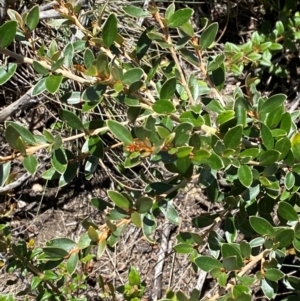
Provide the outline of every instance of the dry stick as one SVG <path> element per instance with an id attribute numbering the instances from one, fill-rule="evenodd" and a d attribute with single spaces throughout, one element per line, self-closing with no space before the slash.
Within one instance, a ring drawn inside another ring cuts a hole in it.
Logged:
<path id="1" fill-rule="evenodd" d="M 173 225 L 168 222 L 165 222 L 163 226 L 162 237 L 160 248 L 158 255 L 157 262 L 158 262 L 155 269 L 154 278 L 154 284 L 153 286 L 154 288 L 152 292 L 152 301 L 156 301 L 161 298 L 162 292 L 162 277 L 164 262 L 168 248 L 168 244 L 169 238 Z"/>
<path id="2" fill-rule="evenodd" d="M 155 20 L 158 22 L 163 31 L 165 40 L 168 44 L 172 45 L 169 49 L 171 53 L 171 55 L 178 69 L 179 75 L 180 73 L 181 82 L 183 86 L 187 93 L 190 100 L 191 105 L 194 105 L 195 102 L 187 83 L 186 80 L 185 76 L 183 72 L 179 61 L 177 57 L 176 52 L 173 46 L 171 38 L 168 31 L 168 28 L 164 26 L 158 11 L 154 15 Z"/>
<path id="3" fill-rule="evenodd" d="M 5 120 L 21 107 L 28 104 L 29 103 L 31 103 L 39 101 L 40 100 L 34 100 L 31 96 L 31 95 L 33 88 L 30 88 L 28 91 L 17 100 L 12 103 L 2 110 L 0 112 L 0 123 L 4 122 Z"/>

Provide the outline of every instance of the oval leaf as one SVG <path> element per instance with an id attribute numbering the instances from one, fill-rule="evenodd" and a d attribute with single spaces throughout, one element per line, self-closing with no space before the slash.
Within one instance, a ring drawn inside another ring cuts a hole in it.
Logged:
<path id="1" fill-rule="evenodd" d="M 167 26 L 170 28 L 176 28 L 183 25 L 184 24 L 189 21 L 194 12 L 192 9 L 188 8 L 183 8 L 185 9 L 180 9 L 178 10 L 173 14 L 171 16 L 168 20 L 167 22 Z"/>
<path id="2" fill-rule="evenodd" d="M 226 147 L 227 148 L 232 149 L 236 150 L 235 149 L 239 147 L 240 143 L 242 137 L 243 129 L 241 125 L 237 125 L 229 130 L 225 135 L 224 138 L 224 143 Z"/>
<path id="3" fill-rule="evenodd" d="M 267 99 L 263 104 L 259 112 L 261 114 L 269 113 L 273 111 L 283 104 L 287 97 L 286 95 L 282 94 L 276 94 Z"/>
<path id="4" fill-rule="evenodd" d="M 114 42 L 116 38 L 117 34 L 117 19 L 115 15 L 114 14 L 110 14 L 105 23 L 103 27 L 102 34 L 102 38 L 105 45 L 106 46 L 109 48 Z"/>
<path id="5" fill-rule="evenodd" d="M 36 5 L 35 6 L 31 8 L 27 16 L 26 20 L 26 24 L 28 28 L 32 31 L 36 28 L 39 22 L 39 7 L 40 6 Z"/>
<path id="6" fill-rule="evenodd" d="M 126 145 L 127 145 L 133 142 L 133 139 L 131 134 L 129 130 L 121 124 L 116 121 L 112 120 L 108 120 L 110 121 L 107 121 L 107 125 L 112 134 Z"/>
<path id="7" fill-rule="evenodd" d="M 218 260 L 212 257 L 208 256 L 199 256 L 201 257 L 197 257 L 195 260 L 196 265 L 202 270 L 208 272 L 215 268 L 219 269 L 223 268 L 223 267 L 222 263 Z"/>
<path id="8" fill-rule="evenodd" d="M 5 48 L 9 46 L 13 41 L 15 37 L 17 30 L 17 22 L 15 21 L 7 21 L 1 26 L 0 27 L 0 48 Z"/>
<path id="9" fill-rule="evenodd" d="M 262 235 L 270 235 L 274 234 L 274 229 L 272 225 L 266 220 L 264 218 L 253 216 L 251 216 L 250 219 L 250 224 L 253 229 L 258 233 Z"/>
<path id="10" fill-rule="evenodd" d="M 171 101 L 167 100 L 159 100 L 155 102 L 152 107 L 154 111 L 160 114 L 169 114 L 175 111 L 175 107 Z"/>
<path id="11" fill-rule="evenodd" d="M 171 99 L 173 96 L 175 92 L 176 88 L 176 79 L 177 78 L 173 77 L 169 79 L 162 85 L 160 92 L 160 99 Z"/>
<path id="12" fill-rule="evenodd" d="M 17 68 L 17 64 L 15 63 L 7 63 L 9 64 L 0 67 L 0 85 L 3 85 L 5 83 L 14 75 Z"/>
<path id="13" fill-rule="evenodd" d="M 212 23 L 205 29 L 200 38 L 200 46 L 202 50 L 204 50 L 208 48 L 214 41 L 216 37 L 216 35 L 218 31 L 218 23 Z"/>
<path id="14" fill-rule="evenodd" d="M 111 190 L 110 190 L 107 192 L 110 199 L 119 207 L 123 209 L 127 209 L 127 210 L 132 208 L 132 202 L 122 194 L 118 192 Z"/>
<path id="15" fill-rule="evenodd" d="M 59 112 L 59 114 L 62 120 L 66 122 L 71 128 L 79 130 L 84 130 L 84 128 L 83 124 L 79 118 L 72 112 L 66 110 L 60 109 Z"/>
<path id="16" fill-rule="evenodd" d="M 253 175 L 251 169 L 248 165 L 241 165 L 239 169 L 238 170 L 238 175 L 239 179 L 243 186 L 249 188 L 252 183 L 253 177 Z"/>
<path id="17" fill-rule="evenodd" d="M 279 202 L 277 211 L 279 215 L 283 218 L 288 221 L 298 221 L 298 215 L 296 211 L 293 206 L 288 203 L 284 201 L 280 201 L 282 202 Z"/>

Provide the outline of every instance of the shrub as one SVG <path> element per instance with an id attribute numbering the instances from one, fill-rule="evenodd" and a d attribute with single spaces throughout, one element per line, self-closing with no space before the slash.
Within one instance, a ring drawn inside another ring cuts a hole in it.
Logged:
<path id="1" fill-rule="evenodd" d="M 111 202 L 93 197 L 91 204 L 105 216 L 106 224 L 97 225 L 87 218 L 82 222 L 86 232 L 76 241 L 66 238 L 54 238 L 42 248 L 34 247 L 34 241 L 13 240 L 8 223 L 1 225 L 0 240 L 5 259 L 2 263 L 10 273 L 17 270 L 30 279 L 30 285 L 18 295 L 28 296 L 32 294 L 39 300 L 85 300 L 77 295 L 85 290 L 85 276 L 79 265 L 85 265 L 94 257 L 100 259 L 105 249 L 115 246 L 130 223 L 141 229 L 146 239 L 152 244 L 160 216 L 177 226 L 182 220 L 172 200 L 195 179 L 210 203 L 217 204 L 220 209 L 191 218 L 191 226 L 198 230 L 187 232 L 178 232 L 174 249 L 177 254 L 188 254 L 194 270 L 209 273 L 226 292 L 221 297 L 217 292 L 210 298 L 226 300 L 251 300 L 252 290 L 258 282 L 267 299 L 275 298 L 280 281 L 292 295 L 286 300 L 294 300 L 299 292 L 299 279 L 282 271 L 287 254 L 300 252 L 299 194 L 300 138 L 297 128 L 298 111 L 290 112 L 285 109 L 286 97 L 283 93 L 265 97 L 256 89 L 258 80 L 247 75 L 244 90 L 237 86 L 230 95 L 224 95 L 225 81 L 230 70 L 240 74 L 248 61 L 241 59 L 238 65 L 233 57 L 246 51 L 249 61 L 270 62 L 271 50 L 281 50 L 281 44 L 254 33 L 250 42 L 243 46 L 227 44 L 224 51 L 211 55 L 218 31 L 218 23 L 207 24 L 200 36 L 196 36 L 190 21 L 194 11 L 189 8 L 176 9 L 172 3 L 163 14 L 157 7 L 151 5 L 147 11 L 135 6 L 121 7 L 128 18 L 148 18 L 153 24 L 128 42 L 117 28 L 121 17 L 104 7 L 98 8 L 97 22 L 90 28 L 83 26 L 78 17 L 80 7 L 59 1 L 56 9 L 61 15 L 60 28 L 65 30 L 76 29 L 79 40 L 68 42 L 63 46 L 54 39 L 49 43 L 39 43 L 34 36 L 40 17 L 39 6 L 35 6 L 21 16 L 14 10 L 7 11 L 10 19 L 0 27 L 0 53 L 18 61 L 9 60 L 0 70 L 0 82 L 3 86 L 16 73 L 19 62 L 32 65 L 38 78 L 32 90 L 33 97 L 45 92 L 60 96 L 61 104 L 58 121 L 39 135 L 33 133 L 24 125 L 11 121 L 5 121 L 5 137 L 11 149 L 10 155 L 0 157 L 0 186 L 4 192 L 14 179 L 12 172 L 12 160 L 19 160 L 28 174 L 35 175 L 42 164 L 39 150 L 46 150 L 50 167 L 43 172 L 43 179 L 56 182 L 59 187 L 70 184 L 81 170 L 88 180 L 107 156 L 114 156 L 118 173 L 125 181 L 127 171 L 133 170 L 140 175 L 142 189 L 137 190 L 119 182 L 116 188 L 106 191 Z M 132 267 L 129 272 L 128 283 L 116 289 L 127 300 L 140 300 L 146 288 L 138 271 Z M 194 289 L 189 299 L 183 292 L 167 292 L 166 300 L 199 300 L 200 292 Z M 28 46 L 34 53 L 34 58 L 22 56 L 9 48 L 15 39 L 16 44 Z M 108 290 L 104 287 L 103 279 L 99 278 L 99 283 L 106 295 L 115 300 L 115 288 L 110 284 Z M 185 72 L 181 59 L 203 77 L 198 79 L 194 72 Z M 275 27 L 279 35 L 282 26 L 279 20 Z M 73 143 L 83 140 L 82 146 L 75 148 Z M 13 296 L 2 296 L 3 300 L 14 300 Z M 264 53 L 258 54 L 256 49 L 259 45 Z M 72 82 L 80 85 L 77 90 L 73 89 Z M 101 118 L 95 118 L 95 112 L 101 112 Z M 250 58 L 249 52 L 255 53 L 257 57 Z M 113 152 L 116 148 L 120 152 L 118 157 Z M 180 38 L 172 38 L 175 31 Z M 295 28 L 294 36 L 298 39 L 298 33 Z M 224 229 L 224 235 L 217 230 Z"/>

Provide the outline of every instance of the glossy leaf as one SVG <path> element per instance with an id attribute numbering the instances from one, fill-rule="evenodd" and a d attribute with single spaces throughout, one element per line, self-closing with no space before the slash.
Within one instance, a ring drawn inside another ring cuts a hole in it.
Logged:
<path id="1" fill-rule="evenodd" d="M 102 32 L 102 38 L 105 45 L 106 46 L 109 48 L 114 42 L 116 38 L 118 32 L 117 29 L 117 19 L 115 15 L 116 14 L 110 14 L 105 23 L 104 24 Z"/>
<path id="2" fill-rule="evenodd" d="M 283 278 L 286 275 L 283 272 L 276 268 L 272 268 L 265 270 L 264 274 L 266 279 L 273 281 L 277 281 Z"/>
<path id="3" fill-rule="evenodd" d="M 9 46 L 13 41 L 15 37 L 17 30 L 17 22 L 13 20 L 11 20 L 4 23 L 4 24 L 0 26 L 0 48 L 5 48 Z"/>
<path id="4" fill-rule="evenodd" d="M 48 92 L 54 94 L 58 90 L 63 79 L 63 76 L 61 75 L 51 75 L 47 77 L 45 82 L 45 86 Z"/>
<path id="5" fill-rule="evenodd" d="M 259 161 L 262 166 L 266 166 L 270 165 L 274 163 L 279 159 L 280 153 L 276 150 L 270 150 L 272 149 L 268 150 L 259 155 L 258 160 L 259 158 Z"/>
<path id="6" fill-rule="evenodd" d="M 232 149 L 236 150 L 235 149 L 239 147 L 241 141 L 243 129 L 241 125 L 237 125 L 229 130 L 225 135 L 224 138 L 224 143 L 226 147 L 227 148 Z"/>
<path id="7" fill-rule="evenodd" d="M 10 121 L 6 121 L 5 124 L 7 127 L 10 126 L 11 126 L 17 131 L 24 141 L 25 142 L 30 145 L 35 145 L 36 143 L 36 141 L 34 135 L 27 129 L 23 126 L 18 123 Z"/>
<path id="8" fill-rule="evenodd" d="M 144 196 L 137 199 L 135 204 L 136 208 L 139 213 L 145 213 L 149 211 L 151 209 L 154 202 L 155 201 L 151 198 L 146 196 Z"/>
<path id="9" fill-rule="evenodd" d="M 293 229 L 289 228 L 282 228 L 284 229 L 279 229 L 275 234 L 274 239 L 275 243 L 279 243 L 279 244 L 278 248 L 282 248 L 287 247 L 291 244 L 294 238 L 294 233 Z"/>
<path id="10" fill-rule="evenodd" d="M 292 138 L 291 140 L 292 150 L 294 156 L 299 162 L 300 160 L 300 134 L 298 131 Z"/>
<path id="11" fill-rule="evenodd" d="M 66 171 L 67 167 L 67 163 L 68 163 L 66 154 L 64 149 L 60 148 L 59 148 L 55 150 L 54 150 L 52 154 L 51 161 L 52 165 L 58 173 L 62 174 Z"/>
<path id="12" fill-rule="evenodd" d="M 253 180 L 253 176 L 251 168 L 247 165 L 241 165 L 238 170 L 238 177 L 243 186 L 247 187 L 248 189 L 251 185 Z"/>
<path id="13" fill-rule="evenodd" d="M 132 68 L 124 73 L 121 79 L 122 83 L 128 85 L 130 85 L 138 81 L 142 78 L 143 74 L 143 70 L 140 68 Z"/>
<path id="14" fill-rule="evenodd" d="M 26 24 L 31 31 L 33 31 L 37 26 L 39 22 L 39 5 L 36 5 L 32 7 L 28 13 L 27 17 L 26 18 Z"/>
<path id="15" fill-rule="evenodd" d="M 195 259 L 195 261 L 196 265 L 202 270 L 208 272 L 209 272 L 213 269 L 217 268 L 218 269 L 222 269 L 223 266 L 221 262 L 218 260 L 212 257 L 208 256 L 200 256 Z"/>
<path id="16" fill-rule="evenodd" d="M 169 114 L 175 111 L 175 107 L 171 101 L 167 100 L 159 100 L 155 102 L 152 107 L 154 111 L 160 114 Z"/>
<path id="17" fill-rule="evenodd" d="M 263 279 L 261 282 L 261 288 L 265 296 L 270 300 L 276 297 L 277 293 L 278 287 L 277 283 L 266 279 Z"/>
<path id="18" fill-rule="evenodd" d="M 126 145 L 127 145 L 133 142 L 133 139 L 131 134 L 127 128 L 118 122 L 113 120 L 108 120 L 107 123 L 107 125 L 109 129 L 115 137 L 121 141 Z"/>
<path id="19" fill-rule="evenodd" d="M 59 110 L 59 114 L 62 120 L 66 122 L 71 128 L 79 130 L 84 130 L 84 127 L 82 122 L 74 113 L 67 110 L 61 109 Z"/>
<path id="20" fill-rule="evenodd" d="M 11 163 L 9 162 L 5 162 L 7 163 L 2 163 L 0 166 L 0 187 L 4 186 L 4 185 L 6 182 L 9 176 L 11 168 Z"/>
<path id="21" fill-rule="evenodd" d="M 68 258 L 67 262 L 67 266 L 66 264 L 68 274 L 71 275 L 76 271 L 78 263 L 79 263 L 79 257 L 78 253 L 74 253 Z"/>
<path id="22" fill-rule="evenodd" d="M 161 88 L 160 93 L 160 99 L 167 100 L 172 98 L 175 92 L 176 88 L 176 79 L 175 77 L 171 77 L 173 78 L 169 78 L 166 82 L 165 81 Z"/>
<path id="23" fill-rule="evenodd" d="M 288 221 L 298 221 L 298 215 L 296 211 L 293 206 L 288 203 L 284 201 L 280 201 L 282 202 L 279 202 L 277 212 L 278 210 L 278 214 L 283 218 Z"/>
<path id="24" fill-rule="evenodd" d="M 276 94 L 267 99 L 263 104 L 260 110 L 259 111 L 260 114 L 270 113 L 274 110 L 276 109 L 284 103 L 287 97 L 283 94 Z"/>
<path id="25" fill-rule="evenodd" d="M 215 41 L 219 26 L 218 27 L 218 23 L 212 23 L 204 30 L 200 37 L 200 40 L 199 43 L 202 51 L 206 49 Z"/>
<path id="26" fill-rule="evenodd" d="M 273 227 L 268 221 L 261 217 L 251 216 L 249 220 L 250 222 L 251 227 L 258 233 L 262 235 L 270 235 L 274 234 L 274 229 Z"/>
<path id="27" fill-rule="evenodd" d="M 155 241 L 151 236 L 156 229 L 157 225 L 156 219 L 155 218 L 152 214 L 148 213 L 147 213 L 143 216 L 142 223 L 142 227 L 143 233 L 148 241 L 151 243 L 154 243 Z"/>
<path id="28" fill-rule="evenodd" d="M 170 28 L 176 28 L 184 24 L 189 21 L 194 12 L 192 9 L 188 8 L 182 8 L 184 9 L 180 9 L 174 12 L 167 21 L 167 26 Z"/>
<path id="29" fill-rule="evenodd" d="M 110 199 L 119 207 L 123 209 L 127 210 L 132 208 L 132 202 L 126 197 L 122 194 L 116 191 L 110 190 L 108 190 L 107 193 Z"/>
<path id="30" fill-rule="evenodd" d="M 0 66 L 0 85 L 2 85 L 8 81 L 15 73 L 17 69 L 17 64 L 15 63 L 9 63 L 6 65 Z"/>
<path id="31" fill-rule="evenodd" d="M 24 158 L 23 164 L 25 168 L 29 173 L 33 175 L 36 171 L 38 166 L 38 162 L 35 156 L 33 155 L 29 155 Z"/>
<path id="32" fill-rule="evenodd" d="M 274 147 L 274 140 L 272 136 L 272 132 L 270 130 L 266 125 L 262 123 L 261 126 L 261 135 L 262 141 L 264 145 L 267 149 L 272 150 Z"/>

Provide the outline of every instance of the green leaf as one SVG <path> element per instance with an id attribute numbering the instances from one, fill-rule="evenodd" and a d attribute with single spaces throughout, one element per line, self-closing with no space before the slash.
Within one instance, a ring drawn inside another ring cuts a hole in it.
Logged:
<path id="1" fill-rule="evenodd" d="M 286 175 L 284 179 L 284 183 L 287 190 L 291 190 L 294 187 L 295 183 L 295 178 L 294 173 L 289 171 Z"/>
<path id="2" fill-rule="evenodd" d="M 143 9 L 136 6 L 124 6 L 122 8 L 126 14 L 128 14 L 130 16 L 140 18 L 144 18 L 150 16 L 149 12 L 143 10 Z"/>
<path id="3" fill-rule="evenodd" d="M 218 260 L 212 257 L 208 256 L 200 256 L 195 259 L 195 264 L 202 270 L 206 272 L 210 272 L 213 269 L 222 269 L 223 267 L 222 263 Z"/>
<path id="4" fill-rule="evenodd" d="M 67 167 L 67 163 L 68 163 L 66 154 L 64 149 L 60 148 L 59 148 L 55 150 L 54 150 L 52 154 L 51 161 L 52 165 L 58 173 L 62 174 L 66 171 Z"/>
<path id="5" fill-rule="evenodd" d="M 17 141 L 20 136 L 19 132 L 12 126 L 10 125 L 6 127 L 5 132 L 5 136 L 6 140 L 11 148 L 16 149 L 17 149 Z"/>
<path id="6" fill-rule="evenodd" d="M 171 15 L 169 19 L 167 19 L 167 26 L 170 28 L 176 28 L 183 25 L 184 24 L 189 21 L 194 12 L 192 9 L 188 8 L 184 8 L 176 11 L 175 12 L 175 13 Z"/>
<path id="7" fill-rule="evenodd" d="M 97 136 L 91 136 L 93 137 L 89 137 L 88 142 L 88 146 L 90 154 L 98 158 L 103 159 L 104 157 L 104 148 L 102 140 Z"/>
<path id="8" fill-rule="evenodd" d="M 39 5 L 36 5 L 32 7 L 28 13 L 28 14 L 26 18 L 26 24 L 28 28 L 32 31 L 36 28 L 39 22 L 39 15 L 40 11 L 39 9 Z"/>
<path id="9" fill-rule="evenodd" d="M 63 79 L 63 75 L 51 75 L 46 78 L 45 85 L 46 88 L 49 93 L 54 94 L 58 90 Z"/>
<path id="10" fill-rule="evenodd" d="M 66 267 L 67 269 L 68 274 L 71 275 L 76 271 L 78 263 L 79 263 L 79 257 L 78 253 L 74 253 L 68 258 Z"/>
<path id="11" fill-rule="evenodd" d="M 123 209 L 127 210 L 132 208 L 132 204 L 131 200 L 130 200 L 122 194 L 116 191 L 110 190 L 108 190 L 107 193 L 110 199 L 119 207 Z"/>
<path id="12" fill-rule="evenodd" d="M 107 244 L 107 240 L 105 239 L 101 239 L 99 243 L 98 241 L 97 255 L 96 256 L 97 260 L 101 260 L 100 259 L 104 253 L 106 249 Z"/>
<path id="13" fill-rule="evenodd" d="M 7 180 L 9 176 L 11 168 L 11 163 L 9 162 L 5 162 L 7 163 L 2 163 L 0 166 L 0 187 L 3 187 Z"/>
<path id="14" fill-rule="evenodd" d="M 276 94 L 267 99 L 263 104 L 260 109 L 259 112 L 261 114 L 269 113 L 276 109 L 284 103 L 287 97 L 285 94 Z"/>
<path id="15" fill-rule="evenodd" d="M 289 138 L 288 137 L 284 137 L 275 142 L 275 149 L 281 153 L 279 157 L 279 160 L 281 160 L 285 158 L 288 154 L 291 148 L 291 142 Z"/>
<path id="16" fill-rule="evenodd" d="M 251 186 L 253 180 L 253 176 L 251 168 L 247 165 L 241 165 L 239 169 L 238 170 L 238 177 L 243 186 L 244 186 L 248 188 Z"/>
<path id="17" fill-rule="evenodd" d="M 71 164 L 69 164 L 68 163 L 67 168 L 65 172 L 60 176 L 59 181 L 59 187 L 62 187 L 68 184 L 73 180 L 76 175 L 78 171 L 79 166 L 79 162 L 75 162 Z"/>
<path id="18" fill-rule="evenodd" d="M 92 63 L 95 59 L 95 58 L 94 54 L 92 50 L 88 48 L 86 48 L 84 54 L 84 64 L 86 68 L 89 68 L 92 64 Z"/>
<path id="19" fill-rule="evenodd" d="M 109 129 L 115 137 L 121 141 L 126 145 L 131 144 L 133 141 L 132 135 L 128 129 L 118 122 L 113 120 L 108 120 L 107 123 L 107 125 Z"/>
<path id="20" fill-rule="evenodd" d="M 179 254 L 188 254 L 192 252 L 194 248 L 193 247 L 192 245 L 183 243 L 181 243 L 174 246 L 174 251 Z"/>
<path id="21" fill-rule="evenodd" d="M 68 69 L 72 64 L 72 63 L 75 51 L 74 50 L 73 44 L 72 43 L 68 43 L 65 47 L 64 50 L 63 65 L 65 65 Z"/>
<path id="22" fill-rule="evenodd" d="M 251 216 L 249 220 L 250 222 L 251 227 L 258 233 L 262 235 L 273 235 L 274 233 L 274 229 L 273 227 L 268 221 L 261 217 Z"/>
<path id="23" fill-rule="evenodd" d="M 82 122 L 74 113 L 67 110 L 61 109 L 59 111 L 60 118 L 68 124 L 72 129 L 83 130 L 84 130 L 84 127 Z"/>
<path id="24" fill-rule="evenodd" d="M 187 122 L 193 124 L 194 127 L 199 127 L 204 124 L 205 124 L 204 118 L 200 115 L 195 113 L 196 112 L 190 111 L 185 111 L 187 112 L 183 112 L 180 116 L 180 121 L 183 122 Z"/>
<path id="25" fill-rule="evenodd" d="M 169 114 L 175 111 L 175 107 L 171 101 L 167 100 L 157 100 L 153 105 L 152 107 L 154 111 L 160 114 Z"/>
<path id="26" fill-rule="evenodd" d="M 292 137 L 291 141 L 292 147 L 292 151 L 295 158 L 299 161 L 300 161 L 300 133 L 298 132 Z"/>
<path id="27" fill-rule="evenodd" d="M 272 134 L 272 133 L 269 128 L 265 124 L 261 123 L 261 135 L 262 141 L 264 145 L 267 149 L 272 150 L 274 147 L 274 140 Z"/>
<path id="28" fill-rule="evenodd" d="M 176 225 L 179 225 L 180 221 L 180 219 L 178 213 L 174 207 L 171 203 L 172 202 L 162 201 L 164 202 L 159 202 L 159 208 L 164 215 L 168 221 Z"/>
<path id="29" fill-rule="evenodd" d="M 266 270 L 265 269 L 264 275 L 266 279 L 273 281 L 277 281 L 281 279 L 286 275 L 278 269 L 276 268 L 271 268 Z"/>
<path id="30" fill-rule="evenodd" d="M 38 162 L 35 156 L 31 155 L 29 155 L 24 158 L 23 164 L 25 168 L 29 173 L 33 175 L 36 171 L 38 166 Z"/>
<path id="31" fill-rule="evenodd" d="M 198 216 L 193 218 L 192 219 L 192 223 L 194 227 L 201 228 L 207 227 L 211 225 L 215 222 L 213 218 L 208 217 L 204 216 Z"/>
<path id="32" fill-rule="evenodd" d="M 235 115 L 235 112 L 232 110 L 228 110 L 226 111 L 225 111 L 221 113 L 217 116 L 216 121 L 218 125 L 219 126 L 227 122 L 228 121 L 233 119 Z"/>
<path id="33" fill-rule="evenodd" d="M 162 85 L 160 92 L 160 99 L 164 100 L 171 99 L 174 95 L 176 88 L 176 78 L 174 77 L 170 78 Z"/>
<path id="34" fill-rule="evenodd" d="M 0 85 L 3 85 L 5 83 L 14 75 L 17 68 L 17 64 L 15 63 L 9 63 L 6 65 L 4 65 L 0 67 Z"/>
<path id="35" fill-rule="evenodd" d="M 281 229 L 275 229 L 277 230 L 274 236 L 274 241 L 280 244 L 278 246 L 279 249 L 290 246 L 294 238 L 294 230 L 290 228 L 283 228 Z"/>
<path id="36" fill-rule="evenodd" d="M 261 164 L 259 165 L 266 166 L 270 165 L 274 163 L 279 159 L 280 153 L 276 150 L 271 150 L 271 149 L 264 152 L 259 155 L 258 159 L 260 163 Z"/>
<path id="37" fill-rule="evenodd" d="M 206 49 L 215 41 L 216 35 L 218 31 L 218 23 L 212 23 L 205 29 L 201 35 L 199 45 L 200 43 L 201 50 L 205 50 Z"/>
<path id="38" fill-rule="evenodd" d="M 5 48 L 9 46 L 13 41 L 16 35 L 17 29 L 17 22 L 13 20 L 5 22 L 1 27 L 0 25 L 0 48 Z"/>
<path id="39" fill-rule="evenodd" d="M 136 208 L 139 213 L 145 213 L 149 211 L 151 209 L 154 202 L 155 201 L 151 198 L 146 196 L 142 196 L 137 199 L 135 205 Z"/>
<path id="40" fill-rule="evenodd" d="M 36 72 L 43 75 L 48 75 L 49 73 L 49 72 L 41 63 L 37 61 L 33 61 L 33 67 Z"/>
<path id="41" fill-rule="evenodd" d="M 141 278 L 139 273 L 137 269 L 133 267 L 130 267 L 130 269 L 128 275 L 128 279 L 129 285 L 134 286 L 139 286 L 141 283 Z"/>
<path id="42" fill-rule="evenodd" d="M 147 33 L 151 31 L 154 28 L 150 26 L 142 33 L 137 42 L 136 47 L 136 55 L 139 61 L 140 60 L 141 60 L 147 52 L 151 45 L 152 41 L 147 35 Z M 149 72 L 148 75 L 149 77 Z"/>
<path id="43" fill-rule="evenodd" d="M 46 78 L 43 78 L 39 80 L 35 85 L 32 91 L 32 96 L 36 96 L 42 93 L 46 90 L 45 81 L 46 83 Z"/>
<path id="44" fill-rule="evenodd" d="M 143 233 L 145 237 L 150 243 L 154 243 L 155 241 L 151 236 L 156 229 L 157 225 L 156 219 L 155 218 L 152 214 L 148 213 L 146 213 L 143 217 L 142 223 L 142 227 Z"/>
<path id="45" fill-rule="evenodd" d="M 276 282 L 273 282 L 267 279 L 262 279 L 261 284 L 261 288 L 265 296 L 270 300 L 275 298 L 277 294 L 278 286 Z"/>
<path id="46" fill-rule="evenodd" d="M 238 265 L 233 269 L 227 269 L 229 270 L 233 270 L 241 268 L 243 266 L 243 262 L 241 253 L 238 247 L 234 244 L 229 243 L 225 243 L 221 245 L 221 252 L 224 260 L 228 257 L 234 257 L 237 259 L 233 261 Z"/>
<path id="47" fill-rule="evenodd" d="M 282 202 L 279 202 L 277 211 L 279 215 L 283 218 L 288 221 L 298 221 L 298 215 L 296 211 L 293 206 L 288 203 L 284 201 L 280 201 Z"/>
<path id="48" fill-rule="evenodd" d="M 168 19 L 174 14 L 175 10 L 175 4 L 173 3 L 171 3 L 168 7 L 165 12 L 165 18 Z"/>
<path id="49" fill-rule="evenodd" d="M 243 130 L 242 126 L 241 125 L 237 125 L 229 130 L 225 135 L 223 140 L 226 147 L 227 148 L 236 150 L 239 146 L 241 141 Z"/>
<path id="50" fill-rule="evenodd" d="M 31 132 L 21 125 L 15 122 L 10 121 L 6 121 L 5 124 L 5 126 L 12 126 L 19 134 L 26 143 L 30 145 L 36 145 L 36 141 L 34 136 Z"/>
<path id="51" fill-rule="evenodd" d="M 105 45 L 106 46 L 109 48 L 114 42 L 116 38 L 118 32 L 117 27 L 117 19 L 115 15 L 115 14 L 111 13 L 104 24 L 102 32 L 102 38 Z"/>
<path id="52" fill-rule="evenodd" d="M 140 68 L 133 68 L 124 73 L 121 79 L 122 83 L 128 85 L 130 85 L 138 81 L 142 78 L 143 74 L 143 70 Z"/>

